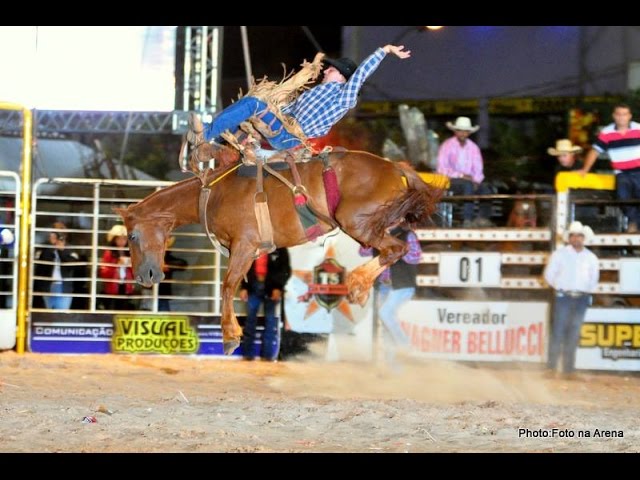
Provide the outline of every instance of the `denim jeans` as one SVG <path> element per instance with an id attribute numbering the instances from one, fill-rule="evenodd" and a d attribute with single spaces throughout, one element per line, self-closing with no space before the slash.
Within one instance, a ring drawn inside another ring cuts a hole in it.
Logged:
<path id="1" fill-rule="evenodd" d="M 415 288 L 391 289 L 380 289 L 381 303 L 379 310 L 379 317 L 394 343 L 398 346 L 409 346 L 409 340 L 402 329 L 397 318 L 397 311 L 403 304 L 412 298 L 415 293 Z"/>
<path id="2" fill-rule="evenodd" d="M 266 139 L 274 149 L 279 150 L 291 148 L 300 144 L 299 140 L 288 132 L 274 114 L 269 111 L 267 104 L 254 97 L 244 97 L 226 108 L 216 116 L 210 124 L 205 124 L 204 131 L 204 137 L 206 141 L 215 140 L 224 132 L 229 129 L 233 134 L 241 123 L 253 116 L 262 114 L 261 119 L 274 131 L 280 131 L 276 136 Z"/>
<path id="3" fill-rule="evenodd" d="M 60 296 L 63 292 L 63 282 L 51 282 L 50 293 L 59 295 L 54 296 L 50 296 L 44 297 L 45 304 L 47 309 L 63 309 L 65 310 L 70 308 L 72 301 L 72 296 L 70 293 L 65 296 Z"/>
<path id="4" fill-rule="evenodd" d="M 575 370 L 575 357 L 580 335 L 581 326 L 591 299 L 591 295 L 585 295 L 578 297 L 562 296 L 556 295 L 553 316 L 552 333 L 549 346 L 548 365 L 550 369 L 555 370 L 557 365 L 558 360 L 561 354 L 563 358 L 563 372 L 570 373 Z"/>
<path id="5" fill-rule="evenodd" d="M 487 195 L 492 193 L 490 188 L 486 183 L 475 184 L 469 180 L 458 178 L 452 178 L 450 181 L 450 189 L 454 195 L 461 195 L 465 196 L 469 195 Z M 479 202 L 479 218 L 489 219 L 491 215 L 491 201 Z M 472 220 L 473 218 L 474 202 L 465 202 L 463 209 L 463 220 Z"/>
<path id="6" fill-rule="evenodd" d="M 629 172 L 623 171 L 616 175 L 616 192 L 618 200 L 629 200 L 640 199 L 640 172 Z M 640 227 L 640 208 L 636 205 L 628 205 L 622 206 L 622 210 L 627 217 L 629 222 L 637 223 L 635 224 Z"/>
<path id="7" fill-rule="evenodd" d="M 264 283 L 257 283 L 254 287 L 255 292 L 250 293 L 248 299 L 246 320 L 243 331 L 242 345 L 243 349 L 243 356 L 248 359 L 253 359 L 259 353 L 262 358 L 269 360 L 277 360 L 279 352 L 280 342 L 279 320 L 275 314 L 276 307 L 280 303 L 277 301 L 273 301 L 265 295 L 264 288 Z M 262 352 L 257 352 L 254 344 L 256 335 L 256 328 L 258 312 L 262 303 L 264 303 L 264 308 L 265 324 L 262 336 Z"/>

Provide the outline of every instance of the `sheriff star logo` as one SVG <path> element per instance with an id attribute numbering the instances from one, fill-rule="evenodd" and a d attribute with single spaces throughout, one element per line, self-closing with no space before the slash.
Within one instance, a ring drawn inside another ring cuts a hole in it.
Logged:
<path id="1" fill-rule="evenodd" d="M 320 307 L 324 307 L 328 312 L 335 308 L 347 318 L 354 323 L 354 320 L 347 297 L 348 290 L 345 283 L 347 272 L 336 260 L 333 246 L 328 248 L 324 260 L 311 271 L 301 270 L 294 270 L 293 274 L 307 284 L 309 288 L 306 294 L 299 297 L 297 301 L 302 301 L 309 302 L 304 318 L 306 319 L 313 315 Z"/>

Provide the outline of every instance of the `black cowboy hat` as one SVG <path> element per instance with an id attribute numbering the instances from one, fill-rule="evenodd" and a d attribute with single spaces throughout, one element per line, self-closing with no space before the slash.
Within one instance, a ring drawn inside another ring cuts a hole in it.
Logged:
<path id="1" fill-rule="evenodd" d="M 338 59 L 324 58 L 324 63 L 325 63 L 334 67 L 348 80 L 357 68 L 357 64 L 349 58 L 344 57 Z"/>

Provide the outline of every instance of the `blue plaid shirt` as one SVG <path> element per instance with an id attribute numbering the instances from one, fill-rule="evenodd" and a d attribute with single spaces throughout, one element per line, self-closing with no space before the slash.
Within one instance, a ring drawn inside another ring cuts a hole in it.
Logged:
<path id="1" fill-rule="evenodd" d="M 362 62 L 346 83 L 333 82 L 323 83 L 303 93 L 293 102 L 282 108 L 282 112 L 295 118 L 301 127 L 306 136 L 310 138 L 316 138 L 326 135 L 334 124 L 338 122 L 350 109 L 356 106 L 359 91 L 365 81 L 378 67 L 387 54 L 379 47 L 375 52 Z"/>

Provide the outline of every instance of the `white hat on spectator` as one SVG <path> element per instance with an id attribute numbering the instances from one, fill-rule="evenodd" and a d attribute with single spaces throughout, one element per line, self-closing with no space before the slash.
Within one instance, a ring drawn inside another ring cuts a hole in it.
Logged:
<path id="1" fill-rule="evenodd" d="M 118 224 L 113 226 L 107 234 L 107 240 L 110 244 L 115 237 L 123 236 L 127 236 L 127 230 L 125 226 L 123 225 Z"/>
<path id="2" fill-rule="evenodd" d="M 455 123 L 446 122 L 446 126 L 450 129 L 455 131 L 456 130 L 467 131 L 473 133 L 480 129 L 480 125 L 473 126 L 471 121 L 469 117 L 461 116 L 456 118 Z"/>
<path id="3" fill-rule="evenodd" d="M 579 235 L 583 235 L 585 240 L 585 244 L 589 243 L 594 236 L 594 232 L 589 226 L 585 225 L 578 221 L 575 221 L 570 224 L 569 229 L 565 233 L 565 242 L 568 242 L 569 236 L 573 234 Z"/>

